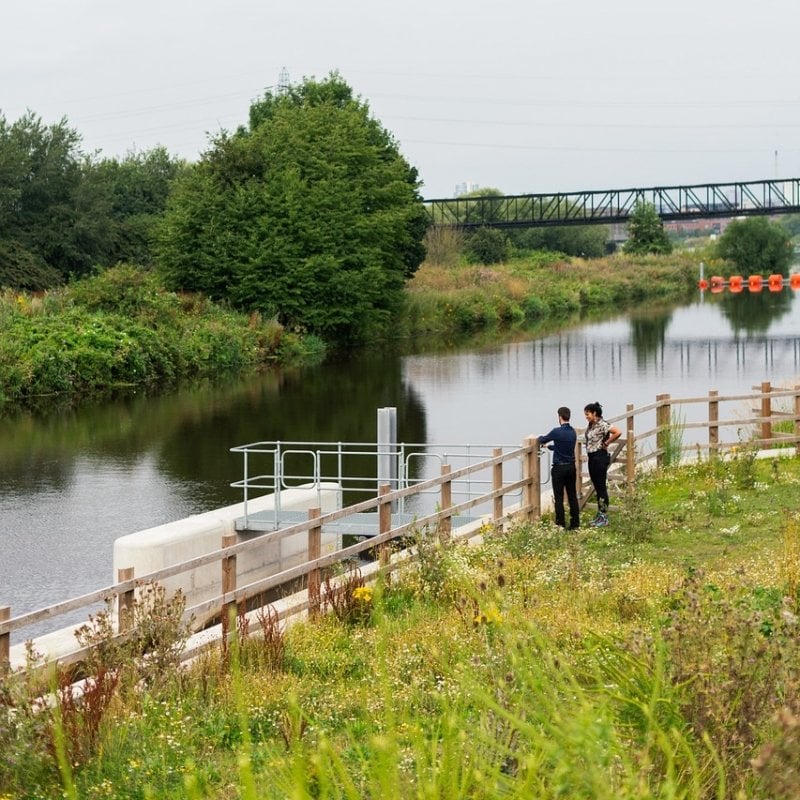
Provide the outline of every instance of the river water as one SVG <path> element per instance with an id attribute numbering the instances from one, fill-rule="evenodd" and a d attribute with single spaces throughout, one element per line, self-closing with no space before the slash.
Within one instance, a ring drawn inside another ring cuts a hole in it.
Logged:
<path id="1" fill-rule="evenodd" d="M 595 321 L 580 321 L 558 333 L 541 336 L 516 333 L 499 342 L 431 347 L 356 356 L 320 367 L 270 374 L 245 381 L 196 387 L 160 397 L 134 396 L 62 412 L 17 415 L 0 421 L 0 606 L 9 605 L 15 615 L 112 584 L 112 544 L 119 536 L 242 500 L 240 493 L 228 485 L 241 478 L 241 457 L 228 451 L 232 446 L 262 440 L 373 442 L 376 437 L 376 408 L 396 406 L 400 442 L 516 445 L 528 434 L 546 432 L 555 422 L 555 408 L 565 403 L 573 408 L 579 421 L 584 403 L 600 400 L 608 417 L 624 412 L 626 403 L 644 405 L 665 391 L 677 397 L 703 395 L 710 389 L 739 394 L 764 381 L 800 383 L 800 304 L 791 289 L 778 293 L 701 296 L 693 303 L 677 308 L 645 308 Z"/>

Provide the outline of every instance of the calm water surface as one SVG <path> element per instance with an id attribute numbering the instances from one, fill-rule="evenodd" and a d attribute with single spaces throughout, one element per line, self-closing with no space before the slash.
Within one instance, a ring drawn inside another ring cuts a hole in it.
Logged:
<path id="1" fill-rule="evenodd" d="M 112 583 L 112 543 L 118 536 L 242 500 L 228 484 L 241 477 L 241 458 L 227 452 L 231 446 L 260 440 L 375 441 L 377 407 L 397 406 L 400 441 L 429 443 L 518 444 L 527 434 L 544 432 L 554 424 L 555 408 L 564 403 L 578 412 L 586 402 L 600 400 L 610 417 L 624 411 L 626 403 L 646 404 L 665 391 L 677 397 L 694 396 L 715 388 L 722 393 L 745 393 L 762 380 L 800 382 L 800 307 L 792 291 L 708 298 L 670 310 L 644 309 L 602 321 L 579 324 L 558 334 L 488 345 L 411 354 L 361 355 L 350 360 L 304 371 L 264 376 L 234 385 L 199 387 L 161 398 L 135 397 L 65 412 L 0 420 L 0 602 L 19 614 Z"/>

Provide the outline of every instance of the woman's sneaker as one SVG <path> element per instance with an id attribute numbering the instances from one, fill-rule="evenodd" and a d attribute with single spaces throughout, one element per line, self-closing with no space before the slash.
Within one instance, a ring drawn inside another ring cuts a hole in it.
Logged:
<path id="1" fill-rule="evenodd" d="M 603 527 L 609 524 L 608 518 L 606 514 L 599 514 L 597 519 L 591 523 L 595 527 Z"/>
<path id="2" fill-rule="evenodd" d="M 603 516 L 601 512 L 598 511 L 595 516 L 588 524 L 591 527 L 596 527 L 598 523 L 602 516 Z"/>

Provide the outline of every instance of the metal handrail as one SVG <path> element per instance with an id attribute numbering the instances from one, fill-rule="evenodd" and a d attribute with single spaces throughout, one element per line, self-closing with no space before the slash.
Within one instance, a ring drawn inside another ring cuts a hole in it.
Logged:
<path id="1" fill-rule="evenodd" d="M 323 482 L 337 483 L 343 490 L 354 493 L 375 494 L 379 487 L 378 473 L 363 475 L 345 474 L 345 460 L 357 460 L 363 465 L 365 459 L 392 458 L 396 464 L 396 478 L 391 481 L 393 489 L 401 489 L 416 485 L 426 480 L 425 466 L 417 468 L 423 475 L 414 475 L 414 465 L 434 460 L 440 465 L 451 463 L 469 465 L 487 459 L 495 448 L 507 452 L 518 449 L 518 445 L 400 443 L 389 445 L 381 443 L 288 441 L 275 440 L 254 442 L 229 448 L 231 452 L 243 453 L 243 479 L 230 483 L 230 487 L 243 489 L 243 514 L 246 525 L 248 518 L 248 503 L 254 489 L 274 492 L 276 521 L 281 516 L 280 490 L 310 484 L 317 487 L 318 493 Z M 464 478 L 453 481 L 454 491 L 470 499 L 491 484 L 491 478 L 483 479 L 469 474 Z M 293 473 L 287 461 L 299 456 L 309 456 L 312 462 L 310 471 L 298 470 L 295 464 Z M 272 457 L 272 473 L 261 471 L 254 474 L 254 461 L 257 456 Z M 405 498 L 400 498 L 400 511 L 405 511 Z M 425 495 L 436 494 L 434 489 L 420 492 Z M 335 459 L 331 469 L 328 465 L 331 458 Z M 519 464 L 520 476 L 522 468 L 520 459 Z"/>

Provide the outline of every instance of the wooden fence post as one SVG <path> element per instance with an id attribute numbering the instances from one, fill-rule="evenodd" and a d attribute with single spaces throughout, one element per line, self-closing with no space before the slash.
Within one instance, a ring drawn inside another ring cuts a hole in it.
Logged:
<path id="1" fill-rule="evenodd" d="M 309 609 L 309 616 L 313 618 L 319 615 L 321 606 L 321 574 L 319 568 L 314 568 L 309 572 L 307 582 Z M 321 557 L 321 538 L 322 526 L 318 524 L 308 528 L 308 560 L 312 561 Z M 315 520 L 321 518 L 321 508 L 317 507 L 308 509 L 308 520 Z"/>
<path id="2" fill-rule="evenodd" d="M 503 462 L 494 465 L 493 470 L 493 491 L 498 491 L 502 489 L 503 485 Z M 503 516 L 503 506 L 504 504 L 502 495 L 494 498 L 493 503 L 493 521 L 496 525 Z M 493 458 L 499 458 L 502 454 L 502 448 L 493 448 Z"/>
<path id="3" fill-rule="evenodd" d="M 772 413 L 771 406 L 771 398 L 768 396 L 771 391 L 771 384 L 769 381 L 761 382 L 761 392 L 768 395 L 761 398 L 761 417 L 766 419 L 761 424 L 761 438 L 767 440 L 772 438 L 772 424 L 771 417 Z"/>
<path id="4" fill-rule="evenodd" d="M 795 418 L 794 425 L 794 434 L 798 439 L 796 446 L 796 454 L 800 457 L 800 386 L 796 385 L 794 388 L 795 393 L 794 398 L 794 414 Z"/>
<path id="5" fill-rule="evenodd" d="M 719 418 L 719 403 L 717 399 L 719 392 L 716 390 L 709 390 L 708 414 L 709 426 L 708 433 L 709 457 L 714 458 L 719 455 L 719 428 L 718 424 Z"/>
<path id="6" fill-rule="evenodd" d="M 134 589 L 129 589 L 118 595 L 117 602 L 118 606 L 117 608 L 118 630 L 121 633 L 132 629 L 134 624 L 133 614 L 134 604 Z M 119 568 L 117 578 L 118 582 L 128 581 L 134 578 L 134 567 Z"/>
<path id="7" fill-rule="evenodd" d="M 526 450 L 523 457 L 522 471 L 523 475 L 522 504 L 523 518 L 527 521 L 537 521 L 541 515 L 541 497 L 539 451 L 538 437 L 528 437 L 523 441 L 523 446 Z"/>
<path id="8" fill-rule="evenodd" d="M 10 632 L 0 634 L 0 675 L 3 675 L 10 667 Z M 5 622 L 11 618 L 11 608 L 7 606 L 0 607 L 0 622 Z"/>
<path id="9" fill-rule="evenodd" d="M 626 482 L 628 491 L 632 491 L 635 480 L 635 470 L 636 466 L 635 457 L 635 442 L 634 419 L 633 411 L 634 405 L 629 402 L 626 407 Z"/>
<path id="10" fill-rule="evenodd" d="M 391 503 L 381 499 L 378 506 L 379 514 L 379 534 L 385 533 L 391 530 Z M 391 551 L 389 542 L 384 542 L 379 547 L 379 562 L 381 567 L 385 567 L 389 564 Z M 390 493 L 391 487 L 387 484 L 379 486 L 379 496 L 382 497 Z"/>
<path id="11" fill-rule="evenodd" d="M 221 592 L 224 595 L 237 589 L 237 556 L 233 555 L 221 558 Z M 237 614 L 236 601 L 222 604 L 221 615 L 222 629 L 227 632 L 232 610 L 234 618 Z M 238 536 L 234 531 L 232 523 L 226 523 L 222 537 L 221 545 L 223 549 L 237 544 Z"/>
<path id="12" fill-rule="evenodd" d="M 446 480 L 441 483 L 440 502 L 442 511 L 446 511 L 452 507 L 452 480 Z M 450 538 L 452 530 L 452 515 L 449 513 L 441 519 L 439 525 L 439 529 L 440 535 L 444 538 Z M 451 464 L 441 464 L 441 476 L 444 477 L 451 473 Z"/>
<path id="13" fill-rule="evenodd" d="M 576 479 L 576 490 L 580 505 L 582 505 L 584 497 L 584 493 L 583 489 L 584 485 L 582 473 L 583 473 L 583 449 L 581 440 L 577 439 L 575 447 Z"/>
<path id="14" fill-rule="evenodd" d="M 669 433 L 668 428 L 671 421 L 671 413 L 670 394 L 658 394 L 655 399 L 658 404 L 656 411 L 656 443 L 657 449 L 656 464 L 657 468 L 662 468 L 665 462 L 664 453 Z"/>

